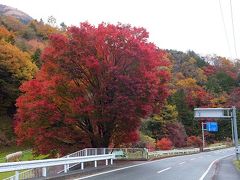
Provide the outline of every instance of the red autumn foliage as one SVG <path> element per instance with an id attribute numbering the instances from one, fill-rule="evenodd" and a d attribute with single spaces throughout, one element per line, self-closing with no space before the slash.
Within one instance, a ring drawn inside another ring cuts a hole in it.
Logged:
<path id="1" fill-rule="evenodd" d="M 114 146 L 135 141 L 138 137 L 137 132 L 142 118 L 147 116 L 154 111 L 158 110 L 168 96 L 168 82 L 170 75 L 167 69 L 169 63 L 165 56 L 165 52 L 161 51 L 153 44 L 147 42 L 148 34 L 143 28 L 134 28 L 127 25 L 120 25 L 100 24 L 97 28 L 87 23 L 83 23 L 78 27 L 70 27 L 66 35 L 54 35 L 50 37 L 50 43 L 49 47 L 45 49 L 41 58 L 44 63 L 36 78 L 23 84 L 21 87 L 22 94 L 17 100 L 17 109 L 15 130 L 18 139 L 18 143 L 31 143 L 36 151 L 44 154 L 49 153 L 53 150 L 62 154 L 85 147 L 107 147 L 111 144 Z"/>
<path id="2" fill-rule="evenodd" d="M 204 73 L 206 76 L 210 76 L 216 73 L 216 71 L 217 71 L 215 67 L 211 65 L 207 65 L 209 66 L 203 67 Z"/>
<path id="3" fill-rule="evenodd" d="M 234 67 L 234 63 L 227 59 L 223 57 L 214 57 L 213 60 L 214 58 L 214 63 L 213 65 L 209 65 L 203 68 L 204 72 L 205 75 L 210 76 L 217 74 L 219 72 L 223 72 L 225 73 L 232 78 L 236 80 L 237 78 L 237 73 L 238 75 L 236 68 Z"/>
<path id="4" fill-rule="evenodd" d="M 240 109 L 240 87 L 236 87 L 238 88 L 234 88 L 230 94 L 229 101 L 228 99 L 227 106 L 230 107 L 234 106 L 238 109 Z"/>
<path id="5" fill-rule="evenodd" d="M 199 88 L 194 88 L 188 91 L 186 98 L 186 100 L 189 106 L 192 107 L 206 107 L 211 106 L 210 101 L 212 97 L 211 96 L 206 90 L 201 87 L 197 87 Z"/>
<path id="6" fill-rule="evenodd" d="M 215 134 L 214 133 L 210 133 L 206 131 L 204 132 L 205 138 L 206 143 L 207 141 L 207 145 L 209 142 L 209 144 L 213 144 L 216 140 Z M 211 122 L 212 122 L 212 121 L 211 120 Z"/>
<path id="7" fill-rule="evenodd" d="M 187 145 L 193 147 L 202 147 L 202 141 L 199 137 L 193 136 L 191 136 L 187 138 Z"/>
<path id="8" fill-rule="evenodd" d="M 175 122 L 177 123 L 168 123 L 166 127 L 166 128 L 168 132 L 168 137 L 172 142 L 174 147 L 182 147 L 186 146 L 187 137 L 184 127 L 181 123 Z"/>
<path id="9" fill-rule="evenodd" d="M 157 148 L 159 148 L 161 150 L 168 150 L 172 149 L 172 141 L 170 139 L 166 138 L 160 138 L 162 139 L 158 140 L 156 144 Z"/>

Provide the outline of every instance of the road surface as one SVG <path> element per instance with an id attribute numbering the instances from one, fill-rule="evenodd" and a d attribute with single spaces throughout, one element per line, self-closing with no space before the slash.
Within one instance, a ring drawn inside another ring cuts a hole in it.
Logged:
<path id="1" fill-rule="evenodd" d="M 174 157 L 153 161 L 146 162 L 138 164 L 117 169 L 115 169 L 86 176 L 79 175 L 79 177 L 75 176 L 75 180 L 87 179 L 88 180 L 201 180 L 224 179 L 228 176 L 227 180 L 240 179 L 239 172 L 236 171 L 232 165 L 232 161 L 235 157 L 233 156 L 234 152 L 234 148 L 226 149 L 196 154 L 183 156 Z M 220 166 L 222 162 L 224 165 Z"/>

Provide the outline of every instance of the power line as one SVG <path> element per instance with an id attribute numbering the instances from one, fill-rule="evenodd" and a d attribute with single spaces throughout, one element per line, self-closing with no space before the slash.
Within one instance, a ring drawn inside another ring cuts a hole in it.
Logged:
<path id="1" fill-rule="evenodd" d="M 219 4 L 219 5 L 221 16 L 222 21 L 224 29 L 224 32 L 227 43 L 229 53 L 230 57 L 232 55 L 230 45 L 229 39 L 228 35 L 225 21 L 222 7 L 221 2 L 221 0 L 218 0 Z"/>
<path id="2" fill-rule="evenodd" d="M 230 5 L 231 13 L 232 27 L 233 38 L 234 44 L 234 48 L 236 57 L 237 59 L 237 52 L 236 43 L 235 32 L 234 28 L 235 30 L 234 25 L 233 14 L 232 5 L 232 1 L 230 0 Z"/>

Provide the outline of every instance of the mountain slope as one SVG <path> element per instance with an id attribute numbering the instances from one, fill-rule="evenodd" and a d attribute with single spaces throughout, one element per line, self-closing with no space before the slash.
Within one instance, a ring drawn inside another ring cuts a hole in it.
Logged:
<path id="1" fill-rule="evenodd" d="M 18 19 L 22 22 L 24 23 L 28 23 L 29 21 L 33 20 L 33 18 L 27 14 L 15 8 L 0 4 L 0 13 L 1 17 L 2 15 L 6 16 L 10 16 L 14 17 Z"/>

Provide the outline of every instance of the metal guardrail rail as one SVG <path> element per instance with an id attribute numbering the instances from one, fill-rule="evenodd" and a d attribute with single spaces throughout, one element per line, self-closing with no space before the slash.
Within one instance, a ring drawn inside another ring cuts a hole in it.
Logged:
<path id="1" fill-rule="evenodd" d="M 78 151 L 63 157 L 61 159 L 63 158 L 84 157 L 100 155 L 111 154 L 115 156 L 115 159 L 143 160 L 146 160 L 152 157 L 159 157 L 170 156 L 187 154 L 191 154 L 200 152 L 200 148 L 183 149 L 179 149 L 164 151 L 158 151 L 148 152 L 148 150 L 144 148 L 85 148 L 85 149 Z M 42 177 L 42 168 L 34 168 L 30 167 L 32 168 L 22 172 L 21 173 L 20 171 L 18 175 L 20 180 L 27 179 L 38 178 Z M 48 167 L 47 174 L 56 175 L 60 173 L 62 173 L 66 171 L 66 167 L 68 169 L 72 168 L 77 165 L 81 164 L 81 169 L 84 169 L 84 164 L 80 162 L 75 162 L 77 163 L 71 163 L 67 165 L 69 166 L 60 165 L 54 166 L 58 168 L 51 169 L 49 168 Z M 226 145 L 222 145 L 220 146 L 219 146 L 204 148 L 205 151 L 219 149 L 228 147 Z M 3 179 L 5 180 L 16 180 L 16 175 L 15 175 L 8 178 Z"/>
<path id="2" fill-rule="evenodd" d="M 86 148 L 84 149 L 65 156 L 61 158 L 79 157 L 83 157 L 97 155 L 114 154 L 116 159 L 143 159 L 147 160 L 148 158 L 148 150 L 144 148 Z M 42 168 L 32 168 L 19 173 L 18 175 L 20 180 L 37 178 L 41 178 L 42 176 Z M 47 169 L 47 174 L 49 174 L 52 176 L 62 173 L 63 173 L 65 168 L 64 165 L 60 165 L 52 167 L 51 167 Z M 68 168 L 70 169 L 80 164 L 79 162 L 77 163 L 71 163 Z M 4 179 L 5 180 L 16 180 L 15 175 Z M 81 169 L 83 169 L 85 165 L 81 164 Z"/>
<path id="3" fill-rule="evenodd" d="M 158 157 L 171 156 L 176 155 L 191 154 L 200 152 L 200 149 L 198 148 L 193 148 L 191 149 L 179 149 L 179 150 L 177 149 L 171 150 L 157 151 L 149 152 L 149 157 Z"/>
<path id="4" fill-rule="evenodd" d="M 95 155 L 114 154 L 116 159 L 120 159 L 137 160 L 147 160 L 148 158 L 148 150 L 145 148 L 85 148 L 85 149 L 75 152 L 64 157 L 68 158 L 69 157 L 74 157 L 94 155 Z M 70 165 L 70 169 L 71 168 L 79 164 L 80 163 L 78 163 Z M 62 173 L 64 169 L 62 167 L 62 170 L 57 173 Z"/>
<path id="5" fill-rule="evenodd" d="M 106 161 L 106 165 L 108 165 L 108 161 L 110 160 L 110 163 L 113 164 L 113 159 L 115 159 L 115 155 L 113 154 L 106 154 L 104 155 L 85 156 L 83 157 L 74 157 L 62 158 L 52 159 L 40 160 L 26 161 L 18 162 L 4 163 L 0 164 L 0 172 L 16 171 L 15 177 L 14 178 L 15 180 L 19 180 L 19 170 L 21 170 L 33 168 L 41 168 L 41 175 L 42 177 L 46 177 L 47 175 L 47 169 L 45 168 L 59 165 L 64 165 L 64 171 L 65 173 L 68 172 L 70 166 L 68 165 L 70 164 L 81 163 L 82 168 L 83 167 L 83 163 L 86 162 L 94 162 L 94 166 L 97 167 L 97 161 L 104 160 Z"/>
<path id="6" fill-rule="evenodd" d="M 179 155 L 190 154 L 199 153 L 200 151 L 200 149 L 198 148 L 193 148 L 189 149 L 181 149 L 165 150 L 149 152 L 148 154 L 150 158 L 154 158 L 161 157 L 170 156 Z M 218 150 L 219 149 L 225 148 L 228 146 L 224 145 L 219 145 L 221 146 L 216 146 L 204 148 L 203 150 L 206 151 Z"/>
<path id="7" fill-rule="evenodd" d="M 224 148 L 227 148 L 227 145 L 218 145 L 220 146 L 216 146 L 208 147 L 204 148 L 204 151 L 209 151 L 216 150 Z"/>

